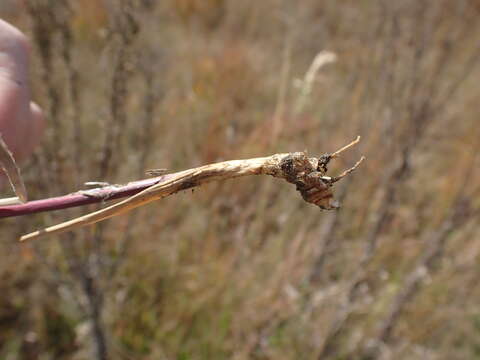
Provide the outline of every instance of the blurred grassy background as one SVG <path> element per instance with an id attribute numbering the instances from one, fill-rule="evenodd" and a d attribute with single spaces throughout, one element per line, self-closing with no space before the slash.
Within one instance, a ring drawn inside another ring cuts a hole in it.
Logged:
<path id="1" fill-rule="evenodd" d="M 368 160 L 336 190 L 344 208 L 336 212 L 324 212 L 302 201 L 291 186 L 268 178 L 247 178 L 186 192 L 88 229 L 22 246 L 15 241 L 20 234 L 94 210 L 96 206 L 1 221 L 0 241 L 0 359 L 11 359 L 459 359 L 480 359 L 479 254 L 479 150 L 480 2 L 476 0 L 368 0 L 364 1 L 212 0 L 24 0 L 2 0 L 0 16 L 23 30 L 32 39 L 32 83 L 35 99 L 44 108 L 49 124 L 43 143 L 23 171 L 31 198 L 42 198 L 78 190 L 86 180 L 120 183 L 144 177 L 145 168 L 180 170 L 216 161 L 307 149 L 313 155 L 331 152 L 362 134 L 362 144 L 339 161 L 332 173 L 352 164 L 363 153 Z M 335 53 L 338 60 L 305 77 L 321 50 Z"/>

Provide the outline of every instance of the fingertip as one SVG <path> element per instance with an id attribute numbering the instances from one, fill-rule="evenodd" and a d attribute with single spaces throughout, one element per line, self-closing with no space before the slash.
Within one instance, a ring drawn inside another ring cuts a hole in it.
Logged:
<path id="1" fill-rule="evenodd" d="M 0 53 L 7 56 L 1 59 L 0 66 L 1 66 L 14 76 L 14 80 L 19 81 L 26 81 L 27 71 L 31 49 L 31 45 L 27 36 L 19 29 L 0 18 Z"/>
<path id="2" fill-rule="evenodd" d="M 19 156 L 20 161 L 32 154 L 36 147 L 40 143 L 45 127 L 45 121 L 43 113 L 40 107 L 34 102 L 30 102 L 30 115 L 29 128 L 26 133 L 24 145 L 22 146 L 21 153 Z"/>
<path id="3" fill-rule="evenodd" d="M 30 49 L 30 43 L 26 35 L 20 30 L 18 28 L 7 22 L 2 19 L 0 19 L 0 29 L 2 32 L 2 38 L 5 40 L 9 40 L 19 44 L 23 46 L 27 49 Z"/>

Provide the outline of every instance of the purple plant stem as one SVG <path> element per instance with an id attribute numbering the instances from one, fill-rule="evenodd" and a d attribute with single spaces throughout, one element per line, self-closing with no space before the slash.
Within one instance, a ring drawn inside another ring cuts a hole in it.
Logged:
<path id="1" fill-rule="evenodd" d="M 0 218 L 12 217 L 57 210 L 74 207 L 116 199 L 131 196 L 153 185 L 168 179 L 172 174 L 131 182 L 124 185 L 111 185 L 104 187 L 85 190 L 61 196 L 27 202 L 23 204 L 4 206 L 0 206 Z"/>

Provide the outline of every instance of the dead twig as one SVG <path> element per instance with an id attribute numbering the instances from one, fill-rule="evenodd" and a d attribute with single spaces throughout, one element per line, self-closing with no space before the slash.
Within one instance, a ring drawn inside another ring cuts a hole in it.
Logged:
<path id="1" fill-rule="evenodd" d="M 296 189 L 300 192 L 304 200 L 318 206 L 322 209 L 329 210 L 338 208 L 331 189 L 334 183 L 357 168 L 363 160 L 363 156 L 355 166 L 336 177 L 326 176 L 328 162 L 350 146 L 347 146 L 339 151 L 324 155 L 319 158 L 309 157 L 303 152 L 280 154 L 265 157 L 242 160 L 235 160 L 212 164 L 171 174 L 167 178 L 131 197 L 111 206 L 75 219 L 41 230 L 22 236 L 21 241 L 42 237 L 47 235 L 56 234 L 72 230 L 76 228 L 92 224 L 126 212 L 135 208 L 176 193 L 182 190 L 190 189 L 212 181 L 220 181 L 248 175 L 269 175 L 283 179 L 296 185 Z M 354 143 L 358 142 L 358 138 Z"/>

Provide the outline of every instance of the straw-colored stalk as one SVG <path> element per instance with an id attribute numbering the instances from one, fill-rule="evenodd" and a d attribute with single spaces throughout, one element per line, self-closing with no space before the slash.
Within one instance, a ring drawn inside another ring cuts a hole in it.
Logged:
<path id="1" fill-rule="evenodd" d="M 169 178 L 152 186 L 133 196 L 108 207 L 81 217 L 22 236 L 21 241 L 33 239 L 49 235 L 61 233 L 98 222 L 126 212 L 153 201 L 158 200 L 183 190 L 195 188 L 209 182 L 226 180 L 249 175 L 269 175 L 286 180 L 288 182 L 295 184 L 305 201 L 316 205 L 325 210 L 336 209 L 338 206 L 333 198 L 332 188 L 333 184 L 356 169 L 363 159 L 363 157 L 351 168 L 336 177 L 326 176 L 328 163 L 342 152 L 358 142 L 359 137 L 353 142 L 335 153 L 322 155 L 320 158 L 308 157 L 305 152 L 278 154 L 266 157 L 221 162 L 179 172 L 174 174 L 170 174 Z"/>

